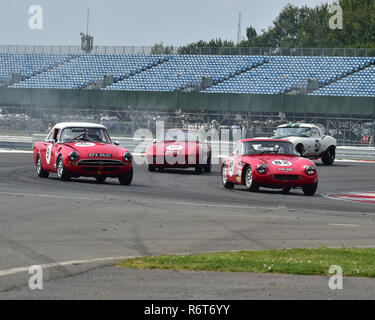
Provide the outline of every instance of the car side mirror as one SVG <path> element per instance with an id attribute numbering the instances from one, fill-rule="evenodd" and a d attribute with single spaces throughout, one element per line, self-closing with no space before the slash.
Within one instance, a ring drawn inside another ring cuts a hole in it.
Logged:
<path id="1" fill-rule="evenodd" d="M 120 144 L 120 142 L 118 141 L 114 141 L 114 145 L 117 146 L 121 145 Z"/>
<path id="2" fill-rule="evenodd" d="M 152 142 L 154 144 L 156 144 L 156 139 L 153 139 Z"/>
<path id="3" fill-rule="evenodd" d="M 54 139 L 49 139 L 48 142 L 51 143 L 55 143 L 57 141 Z"/>

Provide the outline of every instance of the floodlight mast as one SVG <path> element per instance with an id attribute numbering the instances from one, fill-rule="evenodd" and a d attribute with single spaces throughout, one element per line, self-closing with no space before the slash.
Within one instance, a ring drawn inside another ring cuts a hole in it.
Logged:
<path id="1" fill-rule="evenodd" d="M 80 33 L 81 39 L 81 50 L 87 53 L 89 53 L 92 51 L 93 47 L 93 36 L 90 36 L 89 33 L 89 8 L 87 11 L 87 29 L 86 34 L 82 33 L 82 32 Z"/>
<path id="2" fill-rule="evenodd" d="M 238 24 L 237 37 L 237 44 L 239 44 L 241 40 L 241 12 L 239 12 L 239 20 Z"/>
<path id="3" fill-rule="evenodd" d="M 86 33 L 88 36 L 89 32 L 89 7 L 87 10 L 87 33 Z"/>

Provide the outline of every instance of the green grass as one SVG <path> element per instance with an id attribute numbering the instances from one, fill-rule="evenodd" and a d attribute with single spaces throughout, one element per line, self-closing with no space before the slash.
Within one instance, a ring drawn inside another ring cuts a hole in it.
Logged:
<path id="1" fill-rule="evenodd" d="M 315 249 L 292 249 L 227 252 L 194 255 L 158 256 L 130 259 L 124 260 L 117 265 L 120 267 L 127 268 L 150 269 L 194 270 L 199 271 L 240 272 L 271 273 L 278 273 L 302 275 L 328 275 L 329 266 L 336 265 L 341 266 L 345 276 L 375 277 L 375 249 L 343 248 L 322 248 Z"/>

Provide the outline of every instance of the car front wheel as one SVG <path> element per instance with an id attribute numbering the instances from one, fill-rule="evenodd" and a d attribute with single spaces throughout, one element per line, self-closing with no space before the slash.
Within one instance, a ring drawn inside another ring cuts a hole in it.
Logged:
<path id="1" fill-rule="evenodd" d="M 118 179 L 121 185 L 130 185 L 132 181 L 133 177 L 133 168 L 132 168 L 127 172 L 118 177 Z"/>
<path id="2" fill-rule="evenodd" d="M 327 149 L 327 150 L 324 154 L 322 158 L 322 162 L 326 165 L 332 165 L 334 163 L 335 159 L 335 148 L 333 147 L 331 147 Z"/>
<path id="3" fill-rule="evenodd" d="M 253 176 L 251 167 L 249 166 L 248 166 L 245 172 L 245 185 L 247 190 L 250 191 L 258 191 L 259 187 L 255 181 L 253 180 Z"/>
<path id="4" fill-rule="evenodd" d="M 227 169 L 226 165 L 223 165 L 222 170 L 222 183 L 224 187 L 224 188 L 229 189 L 233 189 L 234 187 L 234 183 L 228 182 L 227 179 Z"/>
<path id="5" fill-rule="evenodd" d="M 316 183 L 304 186 L 302 188 L 303 191 L 306 196 L 312 196 L 316 193 L 318 185 L 318 182 L 316 182 Z"/>
<path id="6" fill-rule="evenodd" d="M 59 156 L 57 163 L 57 173 L 58 179 L 60 179 L 62 181 L 68 181 L 70 178 L 70 176 L 66 168 L 65 167 L 62 156 Z"/>
<path id="7" fill-rule="evenodd" d="M 44 170 L 43 170 L 42 166 L 42 162 L 40 156 L 41 155 L 37 155 L 36 168 L 36 172 L 38 177 L 43 178 L 48 178 L 49 174 L 49 172 L 48 172 Z"/>

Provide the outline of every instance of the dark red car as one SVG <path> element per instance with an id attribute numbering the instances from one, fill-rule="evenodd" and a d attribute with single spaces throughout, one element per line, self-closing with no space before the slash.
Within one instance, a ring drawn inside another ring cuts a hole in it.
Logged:
<path id="1" fill-rule="evenodd" d="M 154 172 L 157 168 L 161 169 L 168 168 L 195 168 L 195 172 L 199 174 L 203 171 L 207 172 L 211 172 L 211 145 L 203 140 L 202 136 L 198 130 L 184 129 L 170 129 L 162 132 L 152 145 L 147 148 L 146 155 L 148 166 L 148 170 Z"/>
<path id="2" fill-rule="evenodd" d="M 124 185 L 128 185 L 132 182 L 133 174 L 133 160 L 132 155 L 127 149 L 120 147 L 118 143 L 112 143 L 109 135 L 105 127 L 99 124 L 74 122 L 72 123 L 62 123 L 56 124 L 50 132 L 45 141 L 34 143 L 34 160 L 37 175 L 42 178 L 47 178 L 50 173 L 57 173 L 57 177 L 61 180 L 68 180 L 73 177 L 76 178 L 83 176 L 96 178 L 98 182 L 103 183 L 107 177 L 118 178 L 119 182 Z"/>
<path id="3" fill-rule="evenodd" d="M 318 184 L 318 175 L 316 166 L 311 160 L 301 157 L 296 150 L 293 144 L 286 140 L 264 139 L 245 139 L 236 143 L 232 156 L 223 162 L 221 168 L 222 182 L 225 188 L 231 189 L 236 185 L 244 185 L 250 191 L 257 191 L 261 187 L 277 189 L 281 189 L 285 193 L 289 192 L 292 188 L 302 188 L 305 195 L 311 196 L 315 194 Z"/>

